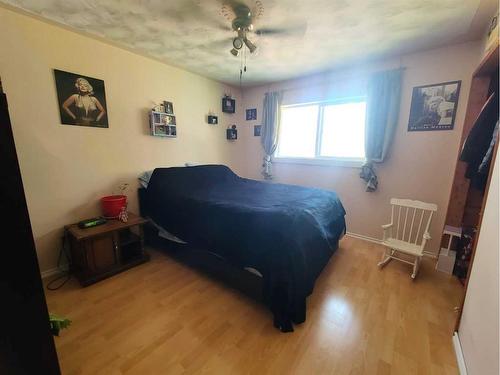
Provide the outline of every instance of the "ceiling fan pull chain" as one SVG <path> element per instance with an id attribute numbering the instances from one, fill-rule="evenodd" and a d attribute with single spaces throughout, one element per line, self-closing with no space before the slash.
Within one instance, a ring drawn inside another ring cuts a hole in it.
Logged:
<path id="1" fill-rule="evenodd" d="M 240 89 L 241 91 L 242 84 L 243 64 L 243 54 L 241 54 L 240 57 L 240 73 L 239 77 L 240 85 Z"/>

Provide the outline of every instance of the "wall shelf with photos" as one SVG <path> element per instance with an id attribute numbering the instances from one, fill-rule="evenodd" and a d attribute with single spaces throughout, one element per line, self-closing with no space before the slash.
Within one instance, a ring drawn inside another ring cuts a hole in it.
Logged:
<path id="1" fill-rule="evenodd" d="M 173 138 L 177 137 L 177 129 L 175 116 L 163 112 L 155 111 L 150 111 L 150 125 L 151 135 L 156 136 Z"/>

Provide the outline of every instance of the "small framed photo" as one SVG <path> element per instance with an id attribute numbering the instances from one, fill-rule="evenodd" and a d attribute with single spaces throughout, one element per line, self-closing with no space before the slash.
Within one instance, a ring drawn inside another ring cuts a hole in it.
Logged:
<path id="1" fill-rule="evenodd" d="M 254 125 L 254 136 L 258 137 L 261 136 L 261 130 L 262 126 L 260 125 Z"/>
<path id="2" fill-rule="evenodd" d="M 235 99 L 231 99 L 230 97 L 226 97 L 222 98 L 222 112 L 229 113 L 235 113 Z"/>
<path id="3" fill-rule="evenodd" d="M 207 120 L 209 124 L 214 124 L 212 125 L 218 124 L 218 117 L 214 115 L 208 115 L 208 116 Z"/>
<path id="4" fill-rule="evenodd" d="M 226 138 L 229 140 L 236 140 L 237 138 L 237 130 L 236 125 L 232 125 L 230 128 L 226 129 Z"/>
<path id="5" fill-rule="evenodd" d="M 173 108 L 173 104 L 172 102 L 164 101 L 163 104 L 165 113 L 170 114 L 168 115 L 173 115 L 174 113 Z"/>
<path id="6" fill-rule="evenodd" d="M 168 135 L 168 126 L 162 125 L 156 125 L 154 129 L 154 135 L 160 136 L 164 136 Z"/>
<path id="7" fill-rule="evenodd" d="M 449 130 L 453 129 L 457 110 L 461 81 L 453 81 L 436 84 L 414 87 L 413 90 L 408 127 L 408 131 L 421 131 L 444 130 Z"/>
<path id="8" fill-rule="evenodd" d="M 175 116 L 169 115 L 165 115 L 165 116 L 164 120 L 166 125 L 176 125 L 176 120 Z"/>
<path id="9" fill-rule="evenodd" d="M 153 123 L 157 124 L 162 123 L 162 117 L 161 113 L 155 112 L 153 114 Z"/>
<path id="10" fill-rule="evenodd" d="M 257 118 L 257 109 L 255 108 L 251 109 L 246 109 L 246 119 L 247 121 L 252 120 L 256 120 Z"/>

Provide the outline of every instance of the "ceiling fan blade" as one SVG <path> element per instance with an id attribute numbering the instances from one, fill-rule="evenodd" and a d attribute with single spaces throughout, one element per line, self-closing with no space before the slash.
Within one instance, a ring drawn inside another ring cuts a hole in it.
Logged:
<path id="1" fill-rule="evenodd" d="M 271 27 L 267 28 L 265 27 L 255 30 L 255 34 L 262 36 L 271 36 L 287 34 L 290 35 L 304 35 L 307 28 L 307 24 L 303 24 L 298 26 L 292 27 Z"/>
<path id="2" fill-rule="evenodd" d="M 207 50 L 219 49 L 225 47 L 227 47 L 228 50 L 232 48 L 233 47 L 232 42 L 232 38 L 225 38 L 223 39 L 217 40 L 203 44 L 199 45 L 197 48 L 199 48 Z"/>
<path id="3" fill-rule="evenodd" d="M 217 9 L 217 5 L 207 9 L 207 7 L 203 4 L 202 0 L 184 0 L 178 4 L 173 4 L 164 12 L 160 16 L 170 19 L 172 22 L 179 23 L 193 24 L 198 23 L 203 20 L 204 24 L 209 24 L 213 27 L 225 31 L 231 31 L 232 29 L 230 23 L 223 21 L 225 20 L 219 16 Z"/>
<path id="4" fill-rule="evenodd" d="M 233 31 L 232 27 L 230 25 L 220 21 L 218 20 L 211 19 L 207 20 L 204 20 L 210 22 L 212 26 L 213 27 L 219 30 L 226 31 Z"/>
<path id="5" fill-rule="evenodd" d="M 254 22 L 260 18 L 261 18 L 264 13 L 264 8 L 261 1 L 260 0 L 256 0 L 253 6 L 251 11 L 252 15 L 252 21 Z"/>

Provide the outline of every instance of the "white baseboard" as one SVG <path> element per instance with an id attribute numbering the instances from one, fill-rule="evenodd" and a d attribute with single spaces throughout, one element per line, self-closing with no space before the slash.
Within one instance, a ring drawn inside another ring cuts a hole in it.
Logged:
<path id="1" fill-rule="evenodd" d="M 346 235 L 355 238 L 359 239 L 378 244 L 382 244 L 382 240 L 368 236 L 363 235 L 351 232 L 346 232 Z M 424 251 L 424 256 L 429 257 L 435 259 L 437 259 L 437 253 L 428 251 Z"/>
<path id="2" fill-rule="evenodd" d="M 458 332 L 454 332 L 453 337 L 453 344 L 456 356 L 456 358 L 460 374 L 461 375 L 467 375 L 467 370 L 461 346 L 459 337 Z"/>
<path id="3" fill-rule="evenodd" d="M 436 253 L 427 251 L 424 251 L 423 254 L 425 256 L 433 259 L 437 259 L 438 257 L 438 255 Z"/>
<path id="4" fill-rule="evenodd" d="M 41 272 L 41 278 L 43 279 L 60 274 L 63 272 L 65 272 L 68 270 L 68 266 L 67 265 L 63 265 L 61 268 L 55 267 Z"/>
<path id="5" fill-rule="evenodd" d="M 382 242 L 382 240 L 375 238 L 359 234 L 351 232 L 346 232 L 346 235 L 351 237 L 368 241 L 374 243 L 381 244 Z"/>

